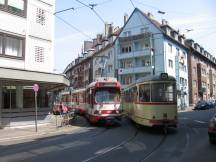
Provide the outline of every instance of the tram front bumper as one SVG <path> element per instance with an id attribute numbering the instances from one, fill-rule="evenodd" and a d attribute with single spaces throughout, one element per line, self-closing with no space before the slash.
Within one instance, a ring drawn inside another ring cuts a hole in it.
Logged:
<path id="1" fill-rule="evenodd" d="M 177 127 L 177 120 L 173 120 L 164 119 L 160 120 L 150 120 L 150 122 L 152 125 L 153 126 L 162 126 L 173 127 Z"/>

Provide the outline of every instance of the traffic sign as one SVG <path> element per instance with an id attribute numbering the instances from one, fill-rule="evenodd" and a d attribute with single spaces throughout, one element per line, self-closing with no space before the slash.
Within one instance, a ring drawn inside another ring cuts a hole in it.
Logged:
<path id="1" fill-rule="evenodd" d="M 34 84 L 33 87 L 34 92 L 38 92 L 39 88 L 39 85 L 38 84 Z"/>

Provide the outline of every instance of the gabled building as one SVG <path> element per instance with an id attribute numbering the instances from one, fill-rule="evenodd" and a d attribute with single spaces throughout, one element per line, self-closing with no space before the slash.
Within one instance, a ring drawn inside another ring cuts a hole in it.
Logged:
<path id="1" fill-rule="evenodd" d="M 165 72 L 172 76 L 176 77 L 177 82 L 178 96 L 178 104 L 181 108 L 188 106 L 189 97 L 188 96 L 188 89 L 187 56 L 187 48 L 184 43 L 184 36 L 169 26 L 168 22 L 164 20 L 160 23 L 156 21 L 151 13 L 146 14 L 136 8 L 128 19 L 126 15 L 124 18 L 124 25 L 117 39 L 115 44 L 116 50 L 116 70 L 118 70 L 118 78 L 124 87 L 138 79 L 145 76 L 159 74 L 162 72 Z"/>

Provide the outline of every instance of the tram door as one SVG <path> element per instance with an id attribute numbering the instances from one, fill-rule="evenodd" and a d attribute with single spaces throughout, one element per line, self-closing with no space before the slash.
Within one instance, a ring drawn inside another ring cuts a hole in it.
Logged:
<path id="1" fill-rule="evenodd" d="M 87 91 L 87 97 L 88 95 L 87 100 L 87 110 L 89 114 L 92 114 L 93 112 L 93 103 L 94 105 L 93 98 L 94 98 L 93 95 L 93 91 L 90 87 Z"/>

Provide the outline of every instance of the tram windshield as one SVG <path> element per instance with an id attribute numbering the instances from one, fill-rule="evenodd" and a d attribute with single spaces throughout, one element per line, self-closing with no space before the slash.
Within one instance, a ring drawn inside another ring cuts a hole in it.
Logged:
<path id="1" fill-rule="evenodd" d="M 175 102 L 176 100 L 176 89 L 175 91 L 176 86 L 175 83 L 171 82 L 166 82 L 168 83 L 156 83 L 152 84 L 151 91 L 151 101 L 154 102 Z"/>
<path id="2" fill-rule="evenodd" d="M 120 90 L 115 88 L 102 88 L 97 90 L 96 89 L 95 99 L 96 103 L 105 103 L 109 102 L 107 103 L 112 102 L 120 102 Z"/>

